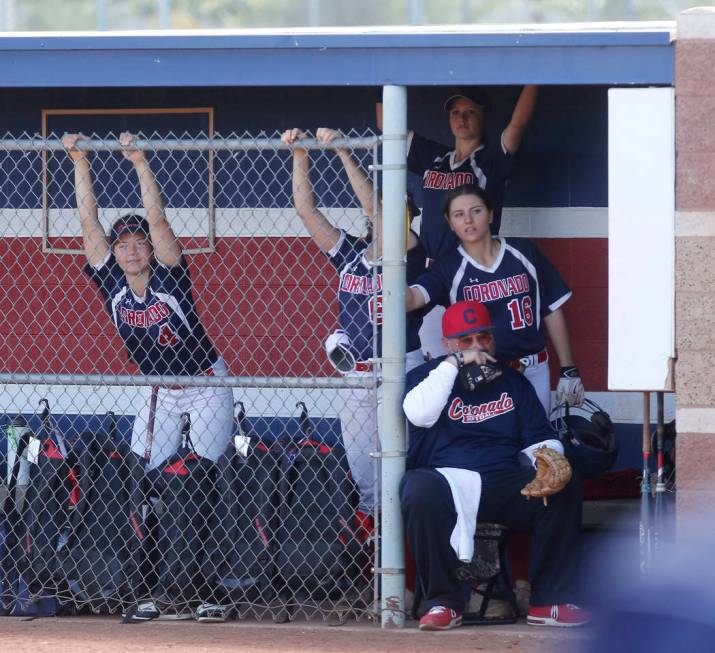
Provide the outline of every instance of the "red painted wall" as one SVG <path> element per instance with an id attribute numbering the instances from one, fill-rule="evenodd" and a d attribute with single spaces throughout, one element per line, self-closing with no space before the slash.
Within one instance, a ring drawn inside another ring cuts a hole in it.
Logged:
<path id="1" fill-rule="evenodd" d="M 307 238 L 220 238 L 215 254 L 190 256 L 190 266 L 201 317 L 213 341 L 234 375 L 285 376 L 310 376 L 331 374 L 323 350 L 324 337 L 336 326 L 335 273 L 328 261 Z M 102 373 L 125 373 L 137 371 L 126 360 L 121 340 L 117 337 L 97 291 L 81 271 L 84 257 L 41 253 L 41 239 L 31 238 L 0 239 L 0 368 L 5 372 Z M 566 306 L 574 349 L 587 389 L 596 391 L 607 389 L 607 239 L 541 239 L 536 241 L 575 292 Z M 556 377 L 558 371 L 553 364 L 551 373 Z"/>

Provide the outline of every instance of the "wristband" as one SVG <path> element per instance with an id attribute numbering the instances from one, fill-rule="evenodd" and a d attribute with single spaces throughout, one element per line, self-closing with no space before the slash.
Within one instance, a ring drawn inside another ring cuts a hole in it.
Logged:
<path id="1" fill-rule="evenodd" d="M 462 368 L 464 365 L 464 357 L 462 352 L 452 352 L 450 355 L 454 357 L 458 368 Z"/>
<path id="2" fill-rule="evenodd" d="M 580 377 L 579 369 L 575 366 L 566 366 L 564 367 L 560 367 L 560 378 L 573 378 Z"/>

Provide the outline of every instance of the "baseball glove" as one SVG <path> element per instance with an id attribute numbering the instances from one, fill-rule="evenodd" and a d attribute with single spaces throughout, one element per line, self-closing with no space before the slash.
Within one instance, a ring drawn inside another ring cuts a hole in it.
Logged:
<path id="1" fill-rule="evenodd" d="M 557 493 L 562 490 L 572 477 L 572 469 L 567 459 L 562 454 L 545 446 L 538 449 L 534 452 L 536 464 L 536 477 L 523 488 L 520 493 L 528 497 L 542 497 L 545 505 L 547 505 L 547 497 Z"/>
<path id="2" fill-rule="evenodd" d="M 459 371 L 459 377 L 464 388 L 469 391 L 474 391 L 480 385 L 488 383 L 499 377 L 503 372 L 497 367 L 488 363 L 480 364 L 476 362 L 460 366 Z"/>

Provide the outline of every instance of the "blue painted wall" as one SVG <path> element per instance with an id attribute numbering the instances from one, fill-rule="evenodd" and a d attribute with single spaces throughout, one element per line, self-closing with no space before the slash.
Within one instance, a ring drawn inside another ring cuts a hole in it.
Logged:
<path id="1" fill-rule="evenodd" d="M 0 91 L 0 134 L 40 133 L 42 109 L 62 108 L 198 107 L 213 106 L 216 111 L 216 131 L 223 134 L 248 132 L 252 135 L 297 126 L 313 129 L 320 126 L 359 130 L 375 129 L 374 103 L 379 90 L 371 87 L 349 87 L 223 88 L 7 89 Z M 542 88 L 535 118 L 526 136 L 507 193 L 506 204 L 510 206 L 607 206 L 607 86 L 554 86 Z M 287 172 L 276 163 L 267 167 L 264 179 L 255 179 L 217 197 L 218 205 L 286 206 L 289 201 Z M 441 87 L 416 87 L 408 89 L 409 126 L 428 136 L 449 143 L 450 135 L 442 104 L 449 91 Z M 8 177 L 0 181 L 0 203 L 18 207 L 31 196 L 39 197 L 39 188 L 29 186 L 28 179 L 39 179 L 38 161 L 31 165 L 26 158 L 19 170 L 5 157 L 3 167 Z M 51 125 L 69 130 L 134 130 L 145 125 L 144 131 L 163 131 L 168 119 L 150 117 L 138 126 L 136 117 L 117 116 L 109 118 L 53 118 Z M 521 87 L 489 87 L 492 108 L 487 126 L 488 137 L 497 138 L 509 119 Z M 249 170 L 251 153 L 238 153 L 228 169 Z M 130 190 L 119 188 L 109 192 L 106 204 L 125 203 Z M 179 132 L 196 124 L 196 119 L 174 118 L 169 121 L 169 128 Z M 346 205 L 354 201 L 348 194 L 337 199 Z M 73 197 L 69 186 L 56 196 Z M 187 203 L 195 206 L 204 198 L 187 198 Z M 327 190 L 320 182 L 316 187 L 319 194 Z M 107 186 L 109 180 L 100 180 L 98 187 Z"/>

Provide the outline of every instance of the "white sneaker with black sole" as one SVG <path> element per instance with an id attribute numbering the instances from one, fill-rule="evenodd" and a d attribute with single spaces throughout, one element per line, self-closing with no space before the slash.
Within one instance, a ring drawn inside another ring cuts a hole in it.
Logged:
<path id="1" fill-rule="evenodd" d="M 158 619 L 161 621 L 169 621 L 194 620 L 194 613 L 187 607 L 179 609 L 174 609 L 162 610 Z"/>
<path id="2" fill-rule="evenodd" d="M 168 607 L 158 608 L 157 603 L 153 600 L 138 601 L 138 603 L 123 615 L 125 623 L 140 623 L 155 620 L 169 621 L 190 620 L 194 618 L 193 612 L 187 607 L 183 607 L 179 609 Z"/>
<path id="3" fill-rule="evenodd" d="M 228 614 L 228 608 L 219 604 L 207 603 L 203 603 L 196 609 L 196 621 L 203 623 L 220 623 L 226 621 Z"/>
<path id="4" fill-rule="evenodd" d="M 122 615 L 126 623 L 139 623 L 154 620 L 159 618 L 161 614 L 153 600 L 148 600 L 139 602 Z"/>

